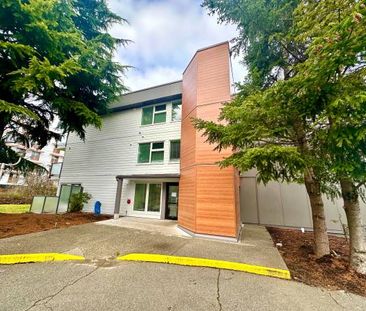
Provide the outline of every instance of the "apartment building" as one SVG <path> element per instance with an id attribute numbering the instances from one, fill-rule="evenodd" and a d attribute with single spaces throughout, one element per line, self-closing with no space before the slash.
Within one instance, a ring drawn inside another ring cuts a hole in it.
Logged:
<path id="1" fill-rule="evenodd" d="M 86 141 L 81 141 L 76 135 L 70 134 L 67 142 L 64 162 L 59 185 L 81 186 L 92 195 L 92 199 L 84 209 L 91 212 L 96 201 L 102 202 L 102 213 L 114 214 L 116 218 L 123 216 L 144 217 L 162 219 L 175 219 L 180 228 L 193 235 L 218 236 L 233 239 L 238 237 L 242 222 L 260 224 L 312 228 L 309 200 L 303 185 L 271 183 L 265 186 L 257 183 L 255 170 L 240 173 L 233 168 L 220 169 L 216 162 L 231 154 L 231 150 L 215 151 L 193 127 L 191 118 L 200 118 L 216 121 L 223 103 L 228 102 L 232 97 L 229 44 L 225 42 L 197 51 L 183 73 L 182 80 L 126 94 L 111 107 L 111 112 L 103 117 L 103 128 L 99 130 L 91 127 L 86 130 Z M 341 231 L 345 218 L 340 201 L 333 202 L 325 199 L 329 231 Z"/>
<path id="2" fill-rule="evenodd" d="M 19 143 L 7 142 L 7 146 L 11 147 L 14 151 L 18 153 L 20 157 L 24 158 L 44 168 L 49 177 L 57 183 L 58 183 L 63 161 L 64 153 L 65 141 L 55 142 L 57 141 L 53 140 L 43 148 L 39 148 L 35 145 L 29 148 Z M 24 185 L 24 175 L 19 171 L 11 167 L 5 167 L 2 172 L 0 178 L 0 186 L 5 186 Z"/>

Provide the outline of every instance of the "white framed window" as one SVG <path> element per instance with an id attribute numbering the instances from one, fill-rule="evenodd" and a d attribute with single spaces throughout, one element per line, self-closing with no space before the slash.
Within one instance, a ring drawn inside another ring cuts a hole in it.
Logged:
<path id="1" fill-rule="evenodd" d="M 172 121 L 181 121 L 182 111 L 182 102 L 181 100 L 177 100 L 172 103 Z"/>
<path id="2" fill-rule="evenodd" d="M 162 186 L 159 182 L 158 184 L 152 183 L 136 183 L 135 187 L 135 191 L 134 202 L 133 210 L 137 212 L 145 212 L 145 213 L 149 212 L 158 213 L 160 212 Z"/>
<path id="3" fill-rule="evenodd" d="M 141 125 L 146 125 L 164 123 L 166 122 L 166 112 L 167 114 L 166 104 L 160 104 L 158 105 L 146 107 L 142 109 L 142 114 Z"/>
<path id="4" fill-rule="evenodd" d="M 164 160 L 164 141 L 159 142 L 139 143 L 138 158 L 138 163 L 150 163 L 163 162 Z"/>
<path id="5" fill-rule="evenodd" d="M 30 159 L 35 161 L 39 161 L 40 157 L 40 152 L 33 150 L 32 150 L 30 155 Z"/>

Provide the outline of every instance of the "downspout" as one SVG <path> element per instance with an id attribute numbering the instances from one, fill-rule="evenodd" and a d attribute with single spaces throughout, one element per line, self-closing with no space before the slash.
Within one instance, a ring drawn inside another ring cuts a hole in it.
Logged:
<path id="1" fill-rule="evenodd" d="M 120 214 L 120 210 L 121 196 L 122 192 L 123 178 L 117 177 L 116 176 L 117 183 L 117 187 L 115 203 L 114 214 L 114 219 L 118 219 Z"/>

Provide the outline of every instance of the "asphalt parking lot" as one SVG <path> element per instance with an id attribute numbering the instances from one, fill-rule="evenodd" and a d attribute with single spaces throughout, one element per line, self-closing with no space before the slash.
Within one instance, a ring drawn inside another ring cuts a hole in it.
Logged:
<path id="1" fill-rule="evenodd" d="M 201 267 L 190 267 L 157 263 L 116 261 L 116 256 L 138 252 L 210 258 L 276 266 L 283 265 L 276 256 L 273 247 L 262 231 L 248 233 L 243 243 L 235 244 L 201 239 L 165 235 L 161 233 L 99 224 L 90 224 L 58 230 L 54 230 L 0 240 L 0 254 L 39 252 L 59 252 L 85 256 L 87 260 L 78 262 L 62 262 L 32 263 L 0 266 L 0 278 L 2 282 L 0 289 L 0 310 L 167 310 L 366 310 L 366 298 L 338 291 L 329 291 L 308 286 L 298 282 L 234 271 Z"/>

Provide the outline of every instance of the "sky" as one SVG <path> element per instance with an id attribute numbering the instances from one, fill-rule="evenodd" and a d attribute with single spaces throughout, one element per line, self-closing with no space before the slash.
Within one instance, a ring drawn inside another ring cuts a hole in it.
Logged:
<path id="1" fill-rule="evenodd" d="M 208 11 L 200 6 L 201 0 L 107 0 L 110 9 L 122 17 L 128 20 L 129 25 L 114 25 L 109 32 L 116 37 L 133 40 L 126 48 L 120 46 L 114 58 L 121 63 L 135 67 L 128 71 L 124 80 L 125 84 L 132 91 L 182 79 L 182 73 L 197 49 L 225 41 L 230 41 L 237 33 L 235 25 L 218 25 L 216 16 L 209 16 Z M 245 74 L 245 69 L 240 63 L 240 56 L 232 60 L 234 82 L 242 81 Z"/>

